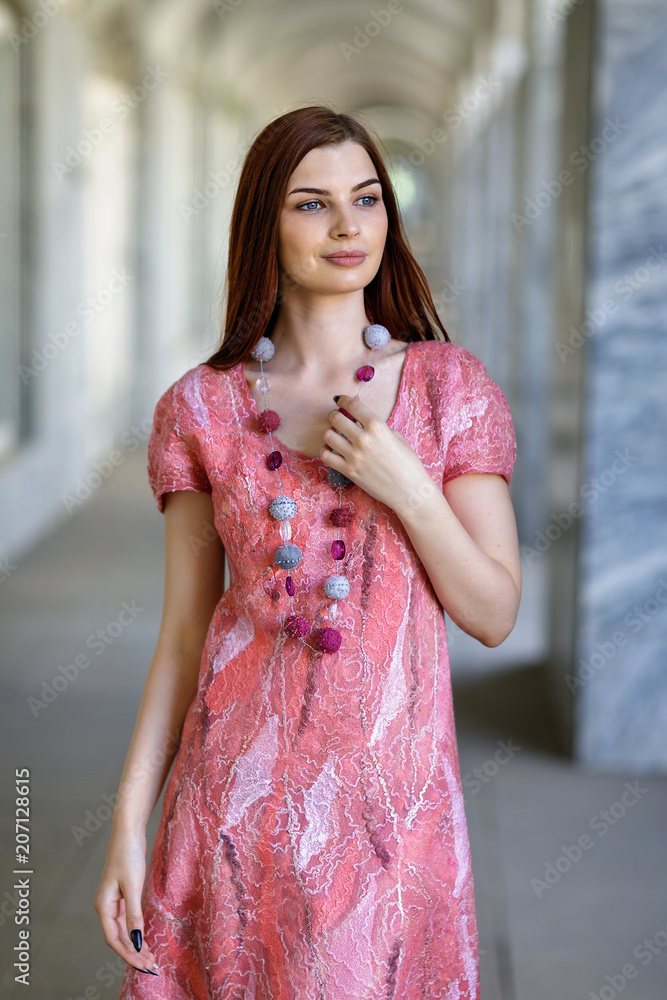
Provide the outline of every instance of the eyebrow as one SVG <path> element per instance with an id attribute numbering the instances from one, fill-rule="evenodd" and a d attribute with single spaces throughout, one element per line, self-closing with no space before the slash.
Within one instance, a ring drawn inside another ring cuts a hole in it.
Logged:
<path id="1" fill-rule="evenodd" d="M 288 196 L 297 192 L 301 192 L 325 195 L 331 195 L 330 191 L 324 189 L 320 189 L 312 187 L 300 187 L 294 189 L 288 193 Z M 353 192 L 372 184 L 381 184 L 377 177 L 373 177 L 355 185 L 351 190 Z"/>

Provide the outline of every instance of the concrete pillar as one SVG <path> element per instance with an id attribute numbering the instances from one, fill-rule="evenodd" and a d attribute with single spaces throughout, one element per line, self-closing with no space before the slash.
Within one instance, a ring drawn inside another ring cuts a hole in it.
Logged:
<path id="1" fill-rule="evenodd" d="M 667 291 L 667 135 L 663 113 L 667 102 L 667 8 L 661 0 L 601 0 L 599 7 L 591 132 L 584 155 L 590 172 L 589 265 L 584 318 L 574 334 L 563 331 L 561 337 L 575 353 L 563 354 L 563 368 L 585 357 L 584 388 L 586 407 L 583 430 L 580 497 L 584 507 L 578 568 L 579 604 L 572 686 L 575 701 L 574 750 L 577 758 L 588 767 L 642 771 L 667 771 L 667 405 L 667 339 L 665 335 L 665 295 Z"/>

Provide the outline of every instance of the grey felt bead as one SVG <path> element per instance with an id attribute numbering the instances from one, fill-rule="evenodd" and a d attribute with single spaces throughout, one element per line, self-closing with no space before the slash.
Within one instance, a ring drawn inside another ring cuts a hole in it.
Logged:
<path id="1" fill-rule="evenodd" d="M 353 480 L 351 480 L 339 471 L 329 467 L 327 475 L 329 484 L 334 487 L 345 487 L 351 484 Z"/>
<path id="2" fill-rule="evenodd" d="M 273 500 L 269 507 L 269 511 L 272 517 L 278 520 L 289 520 L 297 513 L 297 504 L 293 499 L 282 495 Z"/>
<path id="3" fill-rule="evenodd" d="M 379 324 L 375 324 L 365 327 L 363 334 L 365 343 L 370 348 L 379 349 L 385 346 L 391 338 L 389 331 L 383 326 Z"/>
<path id="4" fill-rule="evenodd" d="M 271 359 L 275 352 L 275 347 L 273 343 L 269 338 L 262 336 L 250 353 L 253 358 L 258 361 L 267 361 Z"/>
<path id="5" fill-rule="evenodd" d="M 275 563 L 283 569 L 291 569 L 297 566 L 301 561 L 303 557 L 301 550 L 296 544 L 289 542 L 278 547 L 275 554 Z"/>
<path id="6" fill-rule="evenodd" d="M 336 600 L 346 598 L 350 591 L 350 587 L 349 580 L 344 575 L 331 575 L 326 580 L 324 584 L 324 590 L 328 598 Z"/>

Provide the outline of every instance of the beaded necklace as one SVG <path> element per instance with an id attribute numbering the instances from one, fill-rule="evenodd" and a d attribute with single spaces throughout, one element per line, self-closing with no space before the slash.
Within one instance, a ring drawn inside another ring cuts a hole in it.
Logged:
<path id="1" fill-rule="evenodd" d="M 262 393 L 264 406 L 258 417 L 260 430 L 269 434 L 271 449 L 265 460 L 268 469 L 276 473 L 280 494 L 273 499 L 268 508 L 271 517 L 279 522 L 279 532 L 282 542 L 276 550 L 274 560 L 276 566 L 286 570 L 285 588 L 290 600 L 290 613 L 282 624 L 287 635 L 298 639 L 315 651 L 334 654 L 341 647 L 342 637 L 335 625 L 338 614 L 338 601 L 348 596 L 351 587 L 346 576 L 335 572 L 327 577 L 323 585 L 324 593 L 331 602 L 326 610 L 331 625 L 313 630 L 310 621 L 294 609 L 295 584 L 290 573 L 302 560 L 303 554 L 299 546 L 291 541 L 292 533 L 290 522 L 298 510 L 296 501 L 284 493 L 279 471 L 283 457 L 273 438 L 273 433 L 281 424 L 280 415 L 267 406 L 267 396 L 271 384 L 264 374 L 264 363 L 273 357 L 275 350 L 274 343 L 263 335 L 250 353 L 260 363 L 260 376 L 255 384 Z M 331 545 L 331 555 L 335 565 L 344 558 L 346 550 L 345 543 L 340 536 L 340 528 L 350 524 L 351 508 L 342 504 L 342 492 L 354 482 L 337 470 L 328 467 L 328 482 L 338 493 L 338 506 L 330 512 L 329 519 L 337 529 L 337 536 Z M 367 362 L 356 371 L 355 376 L 360 385 L 354 398 L 359 398 L 361 386 L 373 378 L 375 371 L 370 363 L 374 351 L 385 346 L 391 338 L 389 331 L 378 323 L 363 328 L 364 341 L 370 352 Z M 303 637 L 312 632 L 313 646 Z M 340 406 L 340 411 L 353 420 L 352 415 Z"/>

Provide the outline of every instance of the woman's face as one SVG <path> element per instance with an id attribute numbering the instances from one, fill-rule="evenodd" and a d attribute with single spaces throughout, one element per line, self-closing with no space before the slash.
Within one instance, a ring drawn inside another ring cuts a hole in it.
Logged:
<path id="1" fill-rule="evenodd" d="M 388 221 L 380 184 L 372 161 L 365 149 L 353 141 L 318 147 L 307 153 L 290 176 L 280 217 L 278 256 L 280 268 L 300 288 L 322 295 L 338 294 L 358 290 L 368 285 L 378 271 L 384 250 Z M 333 258 L 329 255 L 348 251 L 355 256 Z"/>

